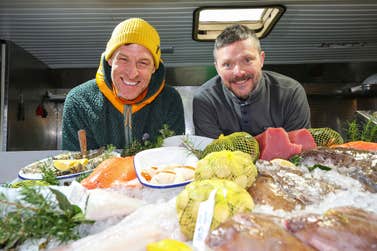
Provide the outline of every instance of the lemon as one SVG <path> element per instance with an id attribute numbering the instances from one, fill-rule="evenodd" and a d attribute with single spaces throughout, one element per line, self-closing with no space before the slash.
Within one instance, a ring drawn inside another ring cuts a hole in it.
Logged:
<path id="1" fill-rule="evenodd" d="M 280 166 L 289 168 L 290 167 L 296 167 L 294 166 L 296 165 L 291 162 L 287 160 L 278 158 L 274 158 L 276 159 L 273 159 L 270 161 L 271 163 L 280 165 Z"/>
<path id="2" fill-rule="evenodd" d="M 68 171 L 74 167 L 79 165 L 80 164 L 83 166 L 87 165 L 88 161 L 88 159 L 84 158 L 85 159 L 71 160 L 53 160 L 53 166 L 57 169 L 64 172 L 64 171 Z"/>
<path id="3" fill-rule="evenodd" d="M 176 240 L 170 239 L 165 239 L 158 242 L 148 244 L 147 247 L 147 251 L 192 251 L 192 249 L 186 244 L 182 242 Z"/>

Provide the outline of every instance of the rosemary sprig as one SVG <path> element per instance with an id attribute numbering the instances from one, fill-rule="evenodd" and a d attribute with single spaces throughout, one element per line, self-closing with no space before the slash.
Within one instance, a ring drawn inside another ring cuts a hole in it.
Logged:
<path id="1" fill-rule="evenodd" d="M 352 120 L 354 121 L 348 122 L 348 126 L 347 135 L 349 141 L 357 141 L 359 138 L 359 133 L 360 135 L 358 123 L 357 124 L 356 120 Z"/>
<path id="2" fill-rule="evenodd" d="M 363 130 L 360 137 L 361 139 L 361 140 L 365 141 L 372 142 L 376 141 L 377 135 L 377 127 L 370 118 L 364 125 L 363 128 Z"/>
<path id="3" fill-rule="evenodd" d="M 356 120 L 350 121 L 352 122 L 347 122 L 347 126 L 348 126 L 346 131 L 347 133 L 347 141 L 357 141 L 359 140 L 369 142 L 377 142 L 377 125 L 372 121 L 374 120 L 370 119 L 367 122 L 362 125 L 360 125 Z"/>
<path id="4" fill-rule="evenodd" d="M 71 204 L 65 196 L 60 191 L 50 188 L 51 193 L 46 196 L 42 195 L 38 187 L 24 187 L 20 189 L 21 199 L 17 201 L 9 201 L 4 194 L 0 194 L 0 206 L 3 212 L 0 216 L 0 248 L 6 250 L 13 249 L 20 245 L 25 241 L 29 239 L 39 239 L 43 238 L 47 240 L 55 239 L 62 243 L 80 238 L 78 231 L 77 226 L 81 224 L 91 224 L 95 222 L 85 219 L 84 215 L 79 207 Z"/>
<path id="5" fill-rule="evenodd" d="M 184 136 L 186 137 L 183 137 L 183 141 L 182 142 L 183 146 L 198 158 L 198 159 L 202 159 L 204 157 L 203 155 L 203 151 L 195 148 L 194 144 L 191 142 L 188 136 Z"/>

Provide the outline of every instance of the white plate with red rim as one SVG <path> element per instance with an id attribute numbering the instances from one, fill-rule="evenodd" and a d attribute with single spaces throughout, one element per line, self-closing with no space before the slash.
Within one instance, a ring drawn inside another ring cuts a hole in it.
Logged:
<path id="1" fill-rule="evenodd" d="M 136 174 L 138 179 L 144 186 L 161 189 L 164 188 L 172 188 L 182 186 L 192 182 L 194 173 L 198 159 L 194 154 L 184 147 L 172 146 L 155 148 L 142 151 L 136 154 L 134 158 L 134 163 Z"/>

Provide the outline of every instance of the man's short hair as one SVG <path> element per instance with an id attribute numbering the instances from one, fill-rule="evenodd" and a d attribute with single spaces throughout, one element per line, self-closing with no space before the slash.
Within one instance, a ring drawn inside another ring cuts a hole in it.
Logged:
<path id="1" fill-rule="evenodd" d="M 254 40 L 255 45 L 259 52 L 261 51 L 260 41 L 253 30 L 244 25 L 239 24 L 235 24 L 225 28 L 217 37 L 215 41 L 214 48 L 214 57 L 215 55 L 215 51 L 223 47 L 238 41 L 247 40 L 245 39 L 250 39 Z"/>

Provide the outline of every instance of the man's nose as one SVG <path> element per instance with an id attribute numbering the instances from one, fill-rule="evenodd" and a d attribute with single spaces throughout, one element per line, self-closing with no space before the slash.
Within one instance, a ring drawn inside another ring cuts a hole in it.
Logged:
<path id="1" fill-rule="evenodd" d="M 129 78 L 132 79 L 136 78 L 138 76 L 139 72 L 137 67 L 136 64 L 130 64 L 128 68 L 127 66 L 127 71 L 126 69 Z"/>
<path id="2" fill-rule="evenodd" d="M 244 71 L 243 67 L 239 64 L 235 64 L 235 66 L 233 70 L 234 75 L 239 76 L 239 75 L 243 75 L 245 71 Z"/>

